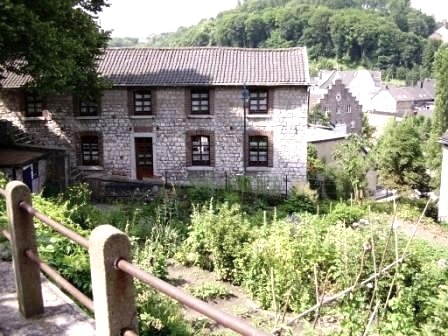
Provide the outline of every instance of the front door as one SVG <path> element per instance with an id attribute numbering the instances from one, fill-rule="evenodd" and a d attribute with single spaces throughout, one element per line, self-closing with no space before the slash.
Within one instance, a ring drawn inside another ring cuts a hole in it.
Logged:
<path id="1" fill-rule="evenodd" d="M 22 173 L 23 183 L 27 185 L 29 187 L 30 191 L 33 191 L 32 184 L 32 171 L 31 167 L 26 167 L 28 168 L 23 169 Z"/>
<path id="2" fill-rule="evenodd" d="M 146 177 L 153 177 L 153 153 L 152 138 L 135 138 L 135 143 L 136 165 L 136 171 L 137 179 L 141 180 Z"/>

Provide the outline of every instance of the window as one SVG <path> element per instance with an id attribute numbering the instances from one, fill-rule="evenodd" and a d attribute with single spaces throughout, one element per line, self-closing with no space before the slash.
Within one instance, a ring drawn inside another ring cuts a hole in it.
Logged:
<path id="1" fill-rule="evenodd" d="M 31 94 L 27 93 L 26 95 L 25 93 L 25 116 L 28 117 L 39 117 L 43 115 L 43 105 L 42 98 L 39 96 L 35 94 Z"/>
<path id="2" fill-rule="evenodd" d="M 79 104 L 79 115 L 82 116 L 98 116 L 99 114 L 99 105 L 97 102 L 91 101 L 81 101 Z"/>
<path id="3" fill-rule="evenodd" d="M 341 114 L 341 108 L 340 107 L 336 107 L 336 114 Z"/>
<path id="4" fill-rule="evenodd" d="M 249 161 L 248 159 L 249 166 L 268 166 L 268 136 L 250 136 L 249 139 Z"/>
<path id="5" fill-rule="evenodd" d="M 351 121 L 350 125 L 352 130 L 353 129 L 354 129 L 356 124 L 354 120 L 352 121 Z"/>
<path id="6" fill-rule="evenodd" d="M 99 140 L 98 136 L 94 135 L 90 135 L 86 136 L 81 136 L 81 164 L 87 166 L 94 166 L 100 164 L 99 147 Z"/>
<path id="7" fill-rule="evenodd" d="M 142 90 L 138 91 L 134 91 L 133 96 L 133 102 L 134 115 L 151 115 L 152 113 L 152 98 L 151 91 L 145 90 Z"/>
<path id="8" fill-rule="evenodd" d="M 268 113 L 268 91 L 266 90 L 251 90 L 249 96 L 249 113 L 252 114 L 258 114 L 256 113 L 264 114 Z"/>
<path id="9" fill-rule="evenodd" d="M 347 113 L 351 113 L 352 111 L 351 105 L 347 105 L 346 110 Z"/>
<path id="10" fill-rule="evenodd" d="M 192 136 L 191 141 L 192 149 L 191 147 L 192 156 L 192 160 L 191 162 L 193 166 L 210 166 L 210 136 L 199 135 L 197 136 Z"/>
<path id="11" fill-rule="evenodd" d="M 209 103 L 209 91 L 207 90 L 192 90 L 191 93 L 191 114 L 210 114 Z"/>

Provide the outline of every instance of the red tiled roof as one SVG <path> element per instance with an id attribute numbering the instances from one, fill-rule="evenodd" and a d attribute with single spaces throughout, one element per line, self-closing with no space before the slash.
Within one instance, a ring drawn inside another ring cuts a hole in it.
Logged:
<path id="1" fill-rule="evenodd" d="M 98 69 L 101 74 L 112 81 L 115 86 L 179 86 L 202 85 L 241 85 L 245 83 L 249 85 L 309 85 L 308 61 L 306 48 L 264 49 L 233 48 L 221 47 L 190 47 L 188 48 L 108 48 L 99 63 Z M 26 78 L 14 75 L 1 81 L 2 86 L 8 88 L 19 87 L 25 83 Z"/>

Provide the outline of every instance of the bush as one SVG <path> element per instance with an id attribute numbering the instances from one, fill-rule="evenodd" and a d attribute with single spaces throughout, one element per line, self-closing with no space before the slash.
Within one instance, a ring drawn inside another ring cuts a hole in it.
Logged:
<path id="1" fill-rule="evenodd" d="M 334 207 L 329 213 L 326 218 L 326 220 L 333 224 L 342 223 L 347 226 L 351 225 L 355 222 L 359 221 L 362 218 L 367 214 L 366 210 L 358 206 L 354 205 L 348 205 L 344 203 L 337 203 Z"/>
<path id="2" fill-rule="evenodd" d="M 313 190 L 307 185 L 298 186 L 294 186 L 289 197 L 279 208 L 279 212 L 289 214 L 303 212 L 315 213 L 317 204 L 317 192 Z"/>
<path id="3" fill-rule="evenodd" d="M 239 258 L 244 244 L 252 239 L 250 233 L 250 224 L 241 211 L 239 205 L 235 204 L 231 206 L 226 203 L 219 205 L 216 209 L 211 201 L 209 206 L 198 207 L 194 207 L 191 219 L 191 223 L 189 235 L 184 244 L 178 256 L 185 263 L 192 263 L 200 266 L 206 269 L 216 271 L 222 279 L 232 281 L 236 280 L 236 271 L 235 260 Z"/>

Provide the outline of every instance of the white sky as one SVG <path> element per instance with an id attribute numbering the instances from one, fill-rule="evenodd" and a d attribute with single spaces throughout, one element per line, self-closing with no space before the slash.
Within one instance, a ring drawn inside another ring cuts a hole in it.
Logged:
<path id="1" fill-rule="evenodd" d="M 111 6 L 107 8 L 100 14 L 99 18 L 102 28 L 113 31 L 112 37 L 136 37 L 143 39 L 152 34 L 176 31 L 179 26 L 189 26 L 197 24 L 201 19 L 215 17 L 219 12 L 235 8 L 237 4 L 238 0 L 109 0 Z M 436 19 L 440 20 L 448 18 L 448 0 L 411 0 L 413 6 L 430 15 L 435 15 Z"/>
<path id="2" fill-rule="evenodd" d="M 215 17 L 219 12 L 235 8 L 237 4 L 237 0 L 109 0 L 111 6 L 104 9 L 99 18 L 102 28 L 108 30 L 113 30 L 112 37 L 138 37 L 143 39 L 152 34 L 175 31 L 181 26 L 189 26 L 197 24 L 201 19 Z"/>

